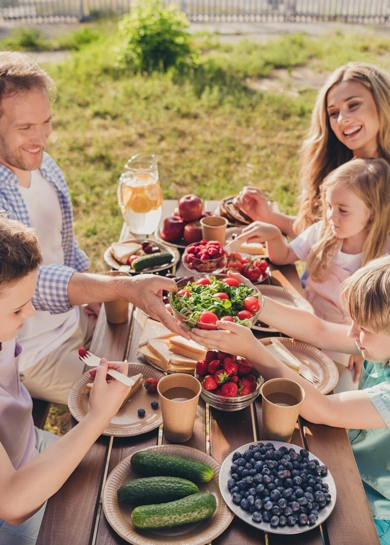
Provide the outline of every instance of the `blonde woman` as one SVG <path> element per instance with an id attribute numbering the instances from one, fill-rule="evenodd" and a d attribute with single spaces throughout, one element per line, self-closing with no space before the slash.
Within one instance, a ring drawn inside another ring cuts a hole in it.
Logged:
<path id="1" fill-rule="evenodd" d="M 390 165 L 383 159 L 361 159 L 357 158 L 333 170 L 325 179 L 321 187 L 321 195 L 322 221 L 313 224 L 288 244 L 278 227 L 260 222 L 255 222 L 245 228 L 238 238 L 249 241 L 261 240 L 266 241 L 270 259 L 274 264 L 283 265 L 299 260 L 307 262 L 309 275 L 306 282 L 305 295 L 319 317 L 332 322 L 350 324 L 350 318 L 339 302 L 341 283 L 363 265 L 371 260 L 390 252 Z M 331 357 L 342 365 L 348 365 L 348 359 L 332 352 Z"/>
<path id="2" fill-rule="evenodd" d="M 366 158 L 382 157 L 390 163 L 390 76 L 379 67 L 361 62 L 350 62 L 334 71 L 319 92 L 313 112 L 308 136 L 302 147 L 302 163 L 301 172 L 302 194 L 297 218 L 291 217 L 271 210 L 265 197 L 259 189 L 254 187 L 245 187 L 237 198 L 237 204 L 254 220 L 260 220 L 277 226 L 284 233 L 293 238 L 321 217 L 320 187 L 324 179 L 331 171 L 355 157 Z"/>

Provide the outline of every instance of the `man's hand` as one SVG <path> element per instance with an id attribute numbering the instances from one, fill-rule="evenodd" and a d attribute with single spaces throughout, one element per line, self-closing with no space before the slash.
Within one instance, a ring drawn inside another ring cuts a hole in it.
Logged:
<path id="1" fill-rule="evenodd" d="M 101 307 L 101 303 L 90 303 L 83 306 L 83 310 L 91 320 L 97 321 L 98 317 Z"/>

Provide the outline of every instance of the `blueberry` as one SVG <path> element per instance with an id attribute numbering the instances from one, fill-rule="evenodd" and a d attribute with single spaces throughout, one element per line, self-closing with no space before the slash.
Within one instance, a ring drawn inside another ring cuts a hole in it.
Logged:
<path id="1" fill-rule="evenodd" d="M 275 516 L 272 517 L 270 523 L 272 527 L 277 527 L 279 524 L 279 517 L 275 515 Z"/>
<path id="2" fill-rule="evenodd" d="M 232 457 L 233 461 L 236 460 L 241 457 L 241 454 L 237 451 L 235 452 L 234 452 Z"/>
<path id="3" fill-rule="evenodd" d="M 276 503 L 274 506 L 273 504 L 272 511 L 271 509 L 272 514 L 279 516 L 282 514 L 282 510 Z"/>
<path id="4" fill-rule="evenodd" d="M 292 510 L 295 511 L 299 511 L 300 505 L 297 501 L 293 501 L 291 505 Z"/>
<path id="5" fill-rule="evenodd" d="M 236 465 L 235 463 L 231 465 L 231 473 L 233 473 L 237 472 L 238 467 L 237 464 Z"/>
<path id="6" fill-rule="evenodd" d="M 245 498 L 241 500 L 240 505 L 242 509 L 247 510 L 249 509 L 249 504 L 247 499 Z"/>
<path id="7" fill-rule="evenodd" d="M 231 476 L 231 478 L 235 480 L 236 481 L 240 480 L 240 478 L 238 474 L 239 473 L 232 473 Z"/>
<path id="8" fill-rule="evenodd" d="M 263 519 L 261 513 L 258 511 L 254 511 L 252 515 L 252 520 L 257 523 L 261 523 Z"/>
<path id="9" fill-rule="evenodd" d="M 272 517 L 272 513 L 271 515 L 270 511 L 263 510 L 262 517 L 263 515 L 263 521 L 269 523 Z"/>
<path id="10" fill-rule="evenodd" d="M 238 493 L 240 492 L 240 490 L 238 486 L 234 486 L 234 487 L 230 489 L 231 494 Z"/>
<path id="11" fill-rule="evenodd" d="M 293 484 L 299 486 L 303 485 L 302 484 L 302 478 L 300 476 L 297 476 L 293 477 Z"/>
<path id="12" fill-rule="evenodd" d="M 292 507 L 288 506 L 284 509 L 284 515 L 287 517 L 292 515 L 293 513 Z"/>
<path id="13" fill-rule="evenodd" d="M 261 500 L 262 499 L 256 499 L 254 504 L 256 508 L 256 510 L 260 511 L 262 508 L 263 504 Z"/>
<path id="14" fill-rule="evenodd" d="M 261 483 L 259 483 L 256 488 L 256 492 L 259 494 L 263 492 L 265 489 L 264 485 Z"/>
<path id="15" fill-rule="evenodd" d="M 317 517 L 315 515 L 311 514 L 308 517 L 308 524 L 311 525 L 315 524 L 315 523 L 317 519 Z"/>
<path id="16" fill-rule="evenodd" d="M 144 414 L 146 414 L 144 409 L 138 409 L 138 411 L 137 412 L 139 417 L 142 418 L 146 415 Z"/>
<path id="17" fill-rule="evenodd" d="M 287 517 L 287 525 L 290 526 L 294 526 L 297 520 L 297 518 L 295 516 L 291 515 Z"/>
<path id="18" fill-rule="evenodd" d="M 158 401 L 152 401 L 151 404 L 152 409 L 154 410 L 158 409 L 159 405 Z"/>
<path id="19" fill-rule="evenodd" d="M 261 474 L 255 473 L 257 474 L 253 476 L 253 479 L 254 483 L 258 484 L 262 483 L 263 479 L 263 476 Z"/>
<path id="20" fill-rule="evenodd" d="M 286 526 L 287 522 L 287 517 L 283 515 L 282 514 L 279 518 L 279 526 L 284 527 Z"/>
<path id="21" fill-rule="evenodd" d="M 271 500 L 275 502 L 278 502 L 276 501 L 280 500 L 281 496 L 280 492 L 277 490 L 275 489 L 271 491 L 270 496 Z"/>
<path id="22" fill-rule="evenodd" d="M 254 505 L 255 501 L 255 499 L 253 495 L 247 495 L 249 496 L 245 499 L 247 499 L 249 506 Z"/>
<path id="23" fill-rule="evenodd" d="M 304 495 L 304 493 L 302 489 L 300 488 L 296 488 L 294 492 L 297 499 L 303 497 Z"/>
<path id="24" fill-rule="evenodd" d="M 271 501 L 267 501 L 264 505 L 264 509 L 267 511 L 271 511 L 272 507 L 273 507 L 273 503 Z"/>
<path id="25" fill-rule="evenodd" d="M 280 498 L 278 501 L 278 505 L 283 509 L 285 509 L 287 506 L 287 500 L 284 498 Z"/>
<path id="26" fill-rule="evenodd" d="M 242 499 L 240 495 L 236 493 L 234 495 L 233 493 L 232 499 L 233 503 L 237 504 L 238 505 L 240 504 Z"/>
<path id="27" fill-rule="evenodd" d="M 229 479 L 227 485 L 229 490 L 232 489 L 235 485 L 235 480 L 233 479 Z"/>
<path id="28" fill-rule="evenodd" d="M 309 452 L 305 449 L 301 449 L 300 452 L 301 457 L 304 458 L 308 458 L 309 456 Z"/>
<path id="29" fill-rule="evenodd" d="M 307 516 L 308 515 L 303 513 L 299 515 L 299 524 L 303 525 L 307 525 L 309 522 L 309 517 Z"/>
<path id="30" fill-rule="evenodd" d="M 241 457 L 236 459 L 236 464 L 239 466 L 244 466 L 246 462 L 244 458 Z"/>
<path id="31" fill-rule="evenodd" d="M 245 468 L 242 471 L 242 476 L 245 477 L 249 476 L 249 470 Z"/>

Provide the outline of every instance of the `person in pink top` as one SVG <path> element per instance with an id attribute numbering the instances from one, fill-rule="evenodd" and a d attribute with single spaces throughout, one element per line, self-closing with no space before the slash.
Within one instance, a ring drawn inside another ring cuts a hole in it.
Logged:
<path id="1" fill-rule="evenodd" d="M 310 226 L 293 240 L 289 244 L 277 226 L 261 222 L 254 222 L 243 230 L 236 240 L 250 241 L 266 241 L 269 257 L 272 262 L 278 265 L 285 265 L 299 260 L 308 262 L 308 275 L 304 294 L 313 307 L 317 316 L 330 322 L 350 324 L 350 317 L 340 302 L 340 291 L 341 283 L 360 267 L 390 251 L 390 165 L 383 159 L 369 159 L 355 158 L 334 170 L 326 178 L 321 187 L 322 220 Z M 344 374 L 342 387 L 346 389 L 357 388 L 357 380 L 354 384 L 351 370 L 347 371 L 344 366 L 348 366 L 348 355 L 333 352 L 328 354 L 340 365 L 339 370 Z"/>
<path id="2" fill-rule="evenodd" d="M 46 500 L 58 490 L 77 466 L 91 446 L 102 433 L 118 410 L 129 389 L 122 383 L 107 377 L 107 368 L 112 367 L 127 374 L 127 364 L 112 364 L 103 359 L 97 369 L 90 397 L 90 406 L 86 417 L 61 439 L 48 432 L 35 429 L 32 418 L 32 399 L 19 378 L 18 359 L 23 348 L 14 340 L 25 319 L 35 313 L 31 301 L 35 289 L 38 272 L 42 259 L 41 251 L 34 232 L 19 222 L 0 218 L 0 492 L 0 545 L 33 545 L 36 541 L 45 506 Z"/>

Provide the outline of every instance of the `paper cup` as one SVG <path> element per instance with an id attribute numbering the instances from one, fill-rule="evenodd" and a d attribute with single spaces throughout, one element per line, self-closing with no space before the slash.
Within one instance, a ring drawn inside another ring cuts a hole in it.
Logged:
<path id="1" fill-rule="evenodd" d="M 274 440 L 286 442 L 290 442 L 295 428 L 301 405 L 305 397 L 304 389 L 297 383 L 289 379 L 278 378 L 269 380 L 263 384 L 261 389 L 262 401 L 262 424 L 261 439 L 268 440 Z"/>
<path id="2" fill-rule="evenodd" d="M 226 231 L 227 227 L 227 219 L 223 217 L 219 216 L 208 216 L 201 219 L 200 221 L 202 228 L 202 237 L 207 241 L 218 241 L 221 245 L 225 244 Z"/>
<path id="3" fill-rule="evenodd" d="M 182 443 L 187 441 L 192 437 L 197 408 L 201 389 L 201 384 L 196 378 L 184 373 L 176 373 L 164 377 L 159 381 L 157 387 L 162 415 L 164 432 L 166 438 L 170 441 L 176 443 Z"/>
<path id="4" fill-rule="evenodd" d="M 129 304 L 126 300 L 116 300 L 114 301 L 109 301 L 104 303 L 107 321 L 113 324 L 120 324 L 125 322 L 128 320 Z M 127 276 L 129 274 L 118 271 L 111 271 L 106 273 L 106 275 L 111 276 Z"/>

